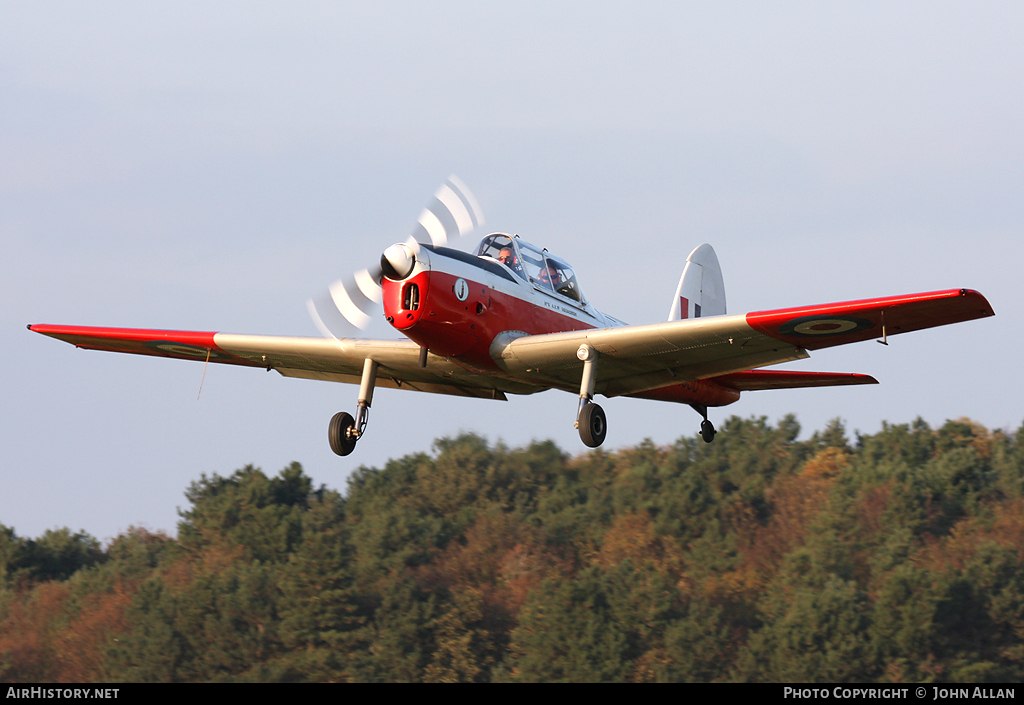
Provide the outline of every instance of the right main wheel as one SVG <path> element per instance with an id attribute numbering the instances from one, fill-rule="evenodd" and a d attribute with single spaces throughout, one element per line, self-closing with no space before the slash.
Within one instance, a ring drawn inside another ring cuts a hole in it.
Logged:
<path id="1" fill-rule="evenodd" d="M 607 426 L 605 414 L 600 406 L 594 403 L 588 403 L 583 408 L 578 419 L 578 428 L 581 439 L 586 446 L 593 448 L 598 447 L 605 441 Z"/>
<path id="2" fill-rule="evenodd" d="M 332 417 L 329 426 L 329 440 L 332 451 L 340 456 L 345 456 L 349 454 L 354 450 L 357 439 L 351 432 L 354 428 L 355 424 L 353 417 L 346 412 L 339 412 Z"/>

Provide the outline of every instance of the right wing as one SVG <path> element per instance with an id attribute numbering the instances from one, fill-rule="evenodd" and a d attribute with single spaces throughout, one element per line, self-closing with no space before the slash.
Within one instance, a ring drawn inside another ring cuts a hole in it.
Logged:
<path id="1" fill-rule="evenodd" d="M 326 339 L 322 338 L 246 335 L 204 332 L 47 325 L 29 325 L 28 329 L 72 344 L 80 348 L 257 367 L 275 370 L 284 376 L 359 384 L 364 360 L 370 357 L 379 364 L 376 386 L 453 395 L 505 400 L 505 392 L 522 394 L 542 391 L 545 387 L 468 371 L 444 358 L 430 354 L 426 368 L 419 367 L 420 347 L 408 340 Z"/>
<path id="2" fill-rule="evenodd" d="M 742 314 L 678 320 L 654 324 L 536 335 L 499 337 L 492 346 L 505 370 L 569 392 L 579 390 L 581 365 L 576 350 L 585 343 L 598 351 L 596 392 L 606 396 L 637 395 L 694 381 L 728 376 L 734 389 L 782 388 L 784 376 L 735 376 L 753 369 L 809 357 L 808 351 L 995 315 L 987 300 L 978 292 L 965 289 L 950 290 Z M 822 386 L 827 377 L 806 377 L 798 386 Z M 827 384 L 843 383 L 835 376 Z M 866 383 L 863 379 L 845 383 Z M 790 377 L 788 387 L 798 378 Z"/>

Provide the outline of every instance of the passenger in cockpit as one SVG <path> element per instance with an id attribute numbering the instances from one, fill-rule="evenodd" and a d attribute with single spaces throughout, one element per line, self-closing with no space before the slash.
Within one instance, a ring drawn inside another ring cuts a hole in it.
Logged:
<path id="1" fill-rule="evenodd" d="M 539 281 L 545 286 L 549 288 L 556 289 L 561 282 L 561 276 L 555 267 L 549 265 L 541 269 L 538 276 Z"/>

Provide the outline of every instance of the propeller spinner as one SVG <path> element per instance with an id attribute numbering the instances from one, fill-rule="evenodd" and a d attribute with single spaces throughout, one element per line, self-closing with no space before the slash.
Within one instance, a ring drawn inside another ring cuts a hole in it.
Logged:
<path id="1" fill-rule="evenodd" d="M 403 278 L 411 272 L 420 241 L 430 240 L 433 246 L 444 246 L 451 240 L 465 235 L 484 223 L 478 202 L 465 184 L 454 173 L 435 193 L 433 199 L 421 213 L 411 236 L 406 242 L 393 245 L 385 250 L 379 263 L 331 284 L 327 293 L 307 302 L 307 306 L 314 322 L 325 337 L 341 337 L 353 328 L 364 329 L 371 323 L 373 314 L 379 309 L 382 295 L 380 281 L 384 272 L 395 278 Z"/>

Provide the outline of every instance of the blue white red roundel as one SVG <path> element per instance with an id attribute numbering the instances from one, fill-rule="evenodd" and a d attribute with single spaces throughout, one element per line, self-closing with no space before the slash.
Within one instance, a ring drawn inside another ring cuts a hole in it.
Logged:
<path id="1" fill-rule="evenodd" d="M 823 315 L 813 315 L 796 318 L 786 322 L 779 328 L 779 332 L 786 335 L 803 336 L 828 336 L 846 334 L 860 331 L 872 327 L 871 321 L 861 318 L 849 316 Z"/>

